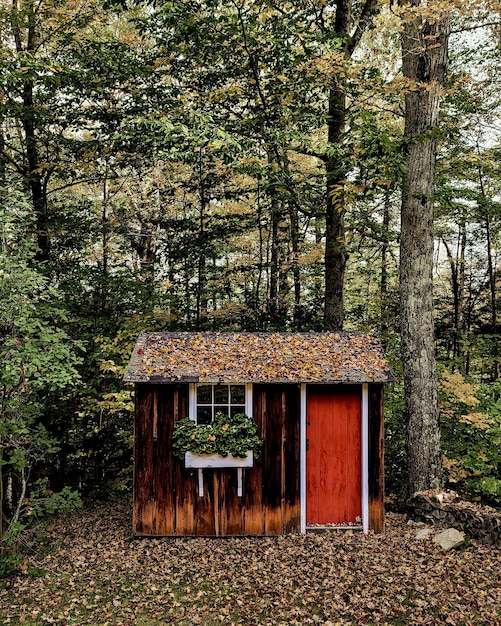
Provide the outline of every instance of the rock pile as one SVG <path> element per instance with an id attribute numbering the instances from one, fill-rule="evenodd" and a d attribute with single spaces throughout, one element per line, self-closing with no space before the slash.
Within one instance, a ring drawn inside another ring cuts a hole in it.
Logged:
<path id="1" fill-rule="evenodd" d="M 487 545 L 496 545 L 501 547 L 501 513 L 490 507 L 478 505 L 458 499 L 456 492 L 448 490 L 417 492 L 408 500 L 408 515 L 409 519 L 442 528 L 456 528 Z"/>

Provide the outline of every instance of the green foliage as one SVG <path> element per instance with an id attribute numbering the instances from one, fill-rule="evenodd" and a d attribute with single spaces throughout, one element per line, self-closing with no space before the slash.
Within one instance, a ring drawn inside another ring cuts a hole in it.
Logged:
<path id="1" fill-rule="evenodd" d="M 452 374 L 445 372 L 442 376 L 441 387 L 442 397 L 441 406 L 444 460 L 448 484 L 465 496 L 497 506 L 501 506 L 501 401 L 495 389 L 500 385 L 475 385 L 466 381 L 460 374 Z"/>
<path id="2" fill-rule="evenodd" d="M 40 421 L 48 395 L 76 385 L 79 379 L 77 366 L 82 362 L 76 351 L 83 347 L 71 339 L 62 327 L 67 316 L 59 304 L 59 292 L 49 280 L 34 268 L 35 247 L 32 241 L 24 236 L 24 231 L 32 221 L 24 196 L 12 186 L 8 201 L 0 202 L 0 358 L 2 365 L 0 372 L 0 465 L 4 479 L 10 482 L 9 497 L 4 499 L 2 510 L 4 524 L 16 523 L 22 515 L 22 509 L 30 497 L 30 473 L 35 464 L 45 461 L 57 451 L 57 442 Z"/>
<path id="3" fill-rule="evenodd" d="M 262 443 L 257 433 L 257 427 L 253 419 L 244 414 L 236 414 L 231 418 L 219 412 L 211 424 L 196 425 L 189 417 L 175 422 L 172 440 L 173 453 L 176 457 L 183 459 L 187 451 L 197 454 L 204 455 L 216 454 L 224 457 L 230 455 L 237 457 L 245 457 L 248 450 L 252 450 L 258 457 Z"/>
<path id="4" fill-rule="evenodd" d="M 55 493 L 50 490 L 47 479 L 39 479 L 31 488 L 24 502 L 19 514 L 19 520 L 10 523 L 6 531 L 0 540 L 0 578 L 10 575 L 16 572 L 24 560 L 22 553 L 24 547 L 28 529 L 39 528 L 41 524 L 45 523 L 50 516 L 68 513 L 82 508 L 82 502 L 78 493 L 67 486 L 59 492 Z M 43 569 L 32 566 L 28 563 L 25 571 L 31 576 L 43 576 Z"/>
<path id="5" fill-rule="evenodd" d="M 60 491 L 55 493 L 50 490 L 47 479 L 41 479 L 36 482 L 32 496 L 32 500 L 25 513 L 26 517 L 33 515 L 40 519 L 42 519 L 48 515 L 67 513 L 82 508 L 83 504 L 81 499 L 78 493 L 67 486 Z"/>
<path id="6" fill-rule="evenodd" d="M 15 573 L 23 560 L 22 555 L 16 552 L 5 550 L 0 549 L 0 579 L 7 577 Z"/>
<path id="7" fill-rule="evenodd" d="M 409 494 L 408 481 L 408 469 L 406 443 L 406 433 L 402 382 L 396 369 L 391 371 L 396 375 L 396 379 L 387 390 L 385 396 L 385 482 L 386 504 L 390 510 L 403 510 Z"/>

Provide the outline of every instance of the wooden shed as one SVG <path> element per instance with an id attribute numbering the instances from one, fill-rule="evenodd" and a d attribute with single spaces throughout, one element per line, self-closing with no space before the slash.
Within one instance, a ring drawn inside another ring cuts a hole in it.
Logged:
<path id="1" fill-rule="evenodd" d="M 310 529 L 354 527 L 382 532 L 384 524 L 383 445 L 383 385 L 392 379 L 379 342 L 369 335 L 349 333 L 146 333 L 138 338 L 124 380 L 135 384 L 134 531 L 137 535 L 180 536 L 274 535 L 305 532 Z M 174 422 L 186 417 L 206 424 L 219 411 L 242 411 L 253 417 L 263 442 L 262 451 L 251 467 L 189 467 L 173 455 L 172 438 Z"/>

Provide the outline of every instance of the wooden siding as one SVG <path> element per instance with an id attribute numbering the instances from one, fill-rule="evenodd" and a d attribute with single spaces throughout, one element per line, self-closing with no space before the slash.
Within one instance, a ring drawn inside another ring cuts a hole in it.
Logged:
<path id="1" fill-rule="evenodd" d="M 384 531 L 384 418 L 384 389 L 383 385 L 377 384 L 370 384 L 369 389 L 369 464 L 369 528 L 376 533 L 380 533 Z"/>
<path id="2" fill-rule="evenodd" d="M 136 384 L 135 440 L 135 463 L 134 532 L 139 535 L 170 536 L 206 535 L 213 536 L 236 535 L 274 535 L 300 531 L 299 466 L 299 387 L 295 385 L 255 385 L 253 391 L 254 405 L 253 414 L 264 441 L 262 453 L 252 469 L 244 469 L 244 488 L 242 498 L 237 495 L 237 470 L 204 470 L 204 496 L 198 497 L 198 471 L 185 469 L 184 464 L 172 455 L 171 440 L 174 421 L 188 415 L 188 384 Z"/>

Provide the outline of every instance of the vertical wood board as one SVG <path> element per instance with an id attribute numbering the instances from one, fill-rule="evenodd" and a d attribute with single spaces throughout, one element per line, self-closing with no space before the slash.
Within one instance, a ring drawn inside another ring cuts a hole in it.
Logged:
<path id="1" fill-rule="evenodd" d="M 369 385 L 369 528 L 379 533 L 384 531 L 384 416 L 384 386 L 376 383 Z"/>
<path id="2" fill-rule="evenodd" d="M 135 396 L 135 422 L 134 455 L 135 459 L 134 468 L 134 503 L 133 522 L 134 532 L 139 535 L 150 535 L 154 533 L 153 520 L 153 443 L 152 439 L 153 429 L 153 395 L 145 393 L 142 387 L 137 385 Z"/>

